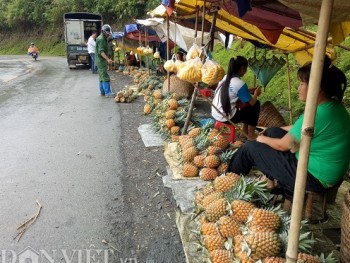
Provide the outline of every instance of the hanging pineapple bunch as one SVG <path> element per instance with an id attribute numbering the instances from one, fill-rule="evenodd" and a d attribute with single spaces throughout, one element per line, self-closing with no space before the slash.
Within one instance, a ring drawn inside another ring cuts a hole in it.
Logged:
<path id="1" fill-rule="evenodd" d="M 114 100 L 118 103 L 129 103 L 136 99 L 138 97 L 135 90 L 129 87 L 127 87 L 121 90 L 122 91 L 117 92 L 116 96 Z"/>

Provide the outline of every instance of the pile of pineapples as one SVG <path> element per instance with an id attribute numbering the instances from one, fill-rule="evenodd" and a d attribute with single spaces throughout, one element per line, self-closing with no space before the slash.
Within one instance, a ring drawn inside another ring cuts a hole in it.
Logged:
<path id="1" fill-rule="evenodd" d="M 127 87 L 117 92 L 115 99 L 114 98 L 115 102 L 120 103 L 129 103 L 133 101 L 138 97 L 135 90 L 129 87 Z"/>
<path id="2" fill-rule="evenodd" d="M 269 193 L 265 182 L 247 178 L 233 173 L 224 173 L 205 187 L 196 191 L 195 196 L 196 209 L 194 214 L 198 225 L 197 235 L 206 258 L 213 263 L 230 263 L 234 262 L 247 263 L 285 263 L 284 257 L 286 249 L 290 218 L 280 207 L 268 207 L 267 204 Z M 310 250 L 314 241 L 311 236 L 310 232 L 305 232 L 302 227 L 299 244 L 298 263 L 310 263 L 335 262 L 331 254 L 326 258 L 322 255 L 318 257 L 306 253 Z"/>
<path id="3" fill-rule="evenodd" d="M 190 129 L 187 135 L 182 135 L 178 137 L 180 155 L 183 161 L 183 166 L 182 175 L 185 177 L 191 177 L 200 176 L 200 178 L 206 181 L 213 180 L 221 174 L 227 171 L 229 161 L 230 161 L 235 151 L 235 145 L 232 145 L 227 137 L 223 135 L 221 130 L 213 129 L 210 124 L 209 124 L 201 128 L 197 127 Z"/>

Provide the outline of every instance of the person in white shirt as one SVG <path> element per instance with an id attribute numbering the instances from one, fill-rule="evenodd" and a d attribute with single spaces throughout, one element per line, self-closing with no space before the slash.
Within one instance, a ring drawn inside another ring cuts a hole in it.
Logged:
<path id="1" fill-rule="evenodd" d="M 95 65 L 95 48 L 96 44 L 95 40 L 97 36 L 97 31 L 93 31 L 91 36 L 89 38 L 87 44 L 88 52 L 91 58 L 91 70 L 93 74 L 96 74 L 97 72 L 97 67 Z"/>
<path id="2" fill-rule="evenodd" d="M 212 116 L 216 121 L 227 122 L 227 118 L 235 123 L 243 122 L 243 132 L 249 136 L 252 139 L 256 138 L 255 130 L 259 116 L 260 110 L 260 104 L 258 97 L 261 93 L 260 87 L 249 91 L 247 84 L 241 79 L 247 71 L 248 63 L 247 59 L 241 56 L 237 56 L 237 58 L 231 58 L 229 64 L 227 74 L 219 83 L 213 99 Z M 227 117 L 223 117 L 224 114 Z"/>

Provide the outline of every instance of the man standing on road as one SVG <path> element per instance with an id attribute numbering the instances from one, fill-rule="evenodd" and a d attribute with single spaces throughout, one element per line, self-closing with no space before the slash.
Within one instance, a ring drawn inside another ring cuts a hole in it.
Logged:
<path id="1" fill-rule="evenodd" d="M 97 36 L 97 31 L 93 31 L 91 36 L 89 38 L 87 44 L 88 52 L 91 58 L 91 70 L 93 74 L 97 73 L 97 69 L 95 65 L 95 50 L 96 44 L 95 40 Z"/>
<path id="2" fill-rule="evenodd" d="M 113 62 L 108 56 L 108 39 L 111 35 L 111 29 L 110 25 L 106 24 L 102 26 L 101 34 L 97 37 L 96 42 L 96 48 L 95 52 L 96 56 L 95 58 L 99 76 L 99 81 L 100 95 L 105 97 L 114 98 L 116 94 L 111 91 L 110 81 L 110 78 L 107 72 L 107 66 L 108 64 L 112 64 Z"/>

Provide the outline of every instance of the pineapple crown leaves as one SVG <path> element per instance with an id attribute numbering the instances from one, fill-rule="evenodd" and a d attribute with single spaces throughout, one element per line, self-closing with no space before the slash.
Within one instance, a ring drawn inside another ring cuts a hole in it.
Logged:
<path id="1" fill-rule="evenodd" d="M 183 98 L 179 100 L 178 101 L 179 106 L 184 107 L 189 106 L 190 102 L 188 99 L 184 98 Z"/>
<path id="2" fill-rule="evenodd" d="M 298 250 L 302 252 L 309 253 L 311 250 L 315 241 L 313 237 L 311 232 L 300 233 L 299 239 Z M 281 232 L 283 233 L 279 233 L 279 237 L 282 242 L 282 252 L 280 252 L 284 254 L 286 252 L 288 244 L 288 232 Z"/>
<path id="3" fill-rule="evenodd" d="M 236 184 L 236 186 L 226 193 L 226 195 L 227 199 L 231 202 L 236 199 L 250 202 L 254 202 L 258 201 L 264 203 L 266 203 L 268 200 L 269 189 L 266 186 L 266 182 L 264 182 L 258 181 L 241 176 L 241 177 Z"/>
<path id="4" fill-rule="evenodd" d="M 222 153 L 221 152 L 220 159 L 221 161 L 225 163 L 228 163 L 230 161 L 237 150 L 238 149 L 232 150 L 229 149 L 227 150 Z"/>
<path id="5" fill-rule="evenodd" d="M 318 257 L 321 262 L 322 263 L 333 263 L 337 262 L 336 257 L 335 259 L 332 251 L 326 258 L 324 254 L 325 253 L 320 253 L 322 254 Z"/>

